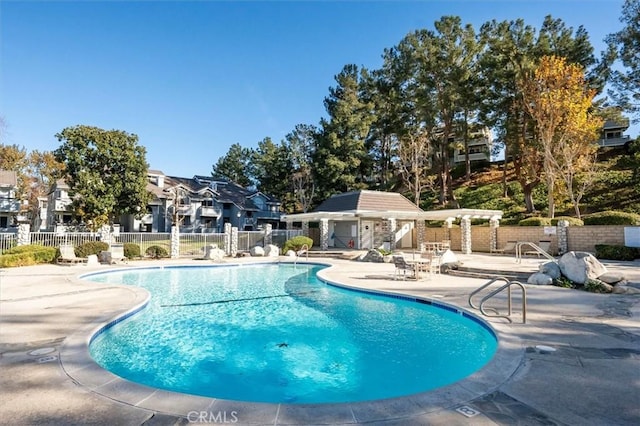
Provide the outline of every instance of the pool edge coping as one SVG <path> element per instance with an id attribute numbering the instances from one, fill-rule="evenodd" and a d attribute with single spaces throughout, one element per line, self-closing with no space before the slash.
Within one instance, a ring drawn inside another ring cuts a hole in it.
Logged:
<path id="1" fill-rule="evenodd" d="M 143 410 L 190 419 L 196 413 L 249 413 L 247 420 L 243 414 L 243 423 L 258 423 L 287 424 L 287 414 L 303 415 L 317 421 L 360 424 L 376 421 L 409 419 L 460 406 L 496 390 L 514 375 L 523 362 L 525 350 L 522 340 L 513 333 L 507 333 L 506 324 L 497 323 L 491 324 L 470 311 L 459 306 L 405 293 L 366 288 L 337 282 L 324 276 L 332 268 L 340 267 L 328 261 L 306 261 L 297 263 L 321 265 L 328 267 L 318 272 L 318 278 L 327 284 L 349 290 L 416 300 L 426 300 L 437 306 L 447 306 L 478 320 L 496 335 L 498 344 L 494 356 L 480 370 L 454 383 L 428 391 L 405 396 L 377 400 L 341 403 L 299 404 L 247 402 L 198 396 L 158 389 L 126 380 L 103 368 L 94 361 L 89 352 L 89 344 L 102 331 L 144 309 L 150 298 L 149 292 L 141 287 L 121 286 L 134 291 L 136 296 L 132 306 L 116 314 L 106 315 L 75 331 L 64 342 L 60 350 L 60 363 L 65 374 L 75 383 L 96 395 Z M 127 269 L 158 269 L 188 267 L 244 266 L 265 263 L 265 261 L 246 263 L 231 263 L 200 265 L 177 265 L 150 267 L 132 267 Z M 81 281 L 96 273 L 78 274 L 77 279 Z M 273 259 L 270 263 L 292 263 L 292 261 Z M 113 270 L 105 270 L 98 273 L 122 271 L 126 269 L 118 268 Z"/>

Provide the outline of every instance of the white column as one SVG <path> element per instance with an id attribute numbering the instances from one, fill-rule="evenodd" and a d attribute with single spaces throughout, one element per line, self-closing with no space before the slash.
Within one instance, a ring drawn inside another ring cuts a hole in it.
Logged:
<path id="1" fill-rule="evenodd" d="M 497 244 L 499 223 L 499 219 L 495 218 L 491 218 L 489 223 L 490 225 L 490 252 L 494 252 L 497 248 Z"/>
<path id="2" fill-rule="evenodd" d="M 329 227 L 328 220 L 327 218 L 324 218 L 320 219 L 320 240 L 321 250 L 325 251 L 328 249 L 329 237 Z"/>
<path id="3" fill-rule="evenodd" d="M 471 222 L 469 217 L 467 215 L 461 219 L 461 252 L 464 254 L 472 254 L 471 245 Z"/>

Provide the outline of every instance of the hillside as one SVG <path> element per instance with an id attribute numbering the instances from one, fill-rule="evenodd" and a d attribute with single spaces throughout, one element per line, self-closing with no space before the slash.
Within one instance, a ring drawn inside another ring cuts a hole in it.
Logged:
<path id="1" fill-rule="evenodd" d="M 602 165 L 602 169 L 598 174 L 593 185 L 586 192 L 581 202 L 581 215 L 607 210 L 619 210 L 636 213 L 640 213 L 640 185 L 633 181 L 633 170 L 627 154 L 621 149 L 612 149 L 600 154 L 599 161 Z M 514 223 L 528 216 L 524 208 L 524 200 L 520 185 L 515 179 L 513 168 L 509 166 L 507 175 L 508 197 L 502 197 L 502 165 L 490 165 L 474 171 L 470 182 L 465 182 L 463 170 L 456 170 L 454 176 L 458 176 L 454 183 L 455 188 L 454 192 L 461 207 L 469 208 L 499 209 L 504 211 L 504 223 Z M 546 185 L 542 183 L 534 191 L 534 202 L 539 215 L 547 215 Z M 556 209 L 556 216 L 576 216 L 573 207 L 569 202 L 558 202 Z"/>

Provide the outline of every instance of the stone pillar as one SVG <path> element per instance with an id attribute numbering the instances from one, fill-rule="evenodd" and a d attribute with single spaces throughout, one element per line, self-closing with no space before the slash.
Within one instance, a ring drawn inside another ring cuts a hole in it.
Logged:
<path id="1" fill-rule="evenodd" d="M 180 247 L 179 226 L 171 226 L 170 255 L 172 259 L 180 258 Z"/>
<path id="2" fill-rule="evenodd" d="M 398 247 L 396 246 L 397 242 L 396 239 L 397 223 L 395 218 L 388 218 L 387 221 L 388 225 L 387 225 L 389 236 L 390 250 L 394 250 Z"/>
<path id="3" fill-rule="evenodd" d="M 98 232 L 101 241 L 107 243 L 110 247 L 112 243 L 112 239 L 111 226 L 109 225 L 102 225 Z"/>
<path id="4" fill-rule="evenodd" d="M 267 246 L 272 244 L 272 239 L 273 235 L 272 226 L 271 224 L 266 224 L 264 232 L 264 247 L 268 247 Z"/>
<path id="5" fill-rule="evenodd" d="M 17 245 L 19 246 L 28 245 L 31 243 L 30 236 L 30 224 L 26 223 L 21 223 L 18 225 L 17 240 Z"/>
<path id="6" fill-rule="evenodd" d="M 490 227 L 490 252 L 494 252 L 497 248 L 497 243 L 499 223 L 499 219 L 495 218 L 491 218 L 489 223 Z"/>
<path id="7" fill-rule="evenodd" d="M 232 225 L 229 223 L 225 223 L 224 226 L 224 246 L 225 254 L 229 256 L 231 256 L 231 243 Z"/>
<path id="8" fill-rule="evenodd" d="M 559 220 L 557 226 L 557 234 L 558 254 L 560 256 L 568 252 L 569 250 L 568 235 L 569 221 L 563 220 Z"/>
<path id="9" fill-rule="evenodd" d="M 421 250 L 424 242 L 426 242 L 426 228 L 425 221 L 422 219 L 418 219 L 416 222 L 416 237 L 417 246 L 418 250 Z"/>
<path id="10" fill-rule="evenodd" d="M 238 228 L 236 227 L 232 227 L 231 229 L 230 250 L 230 254 L 233 258 L 237 255 L 238 251 Z"/>
<path id="11" fill-rule="evenodd" d="M 463 217 L 461 220 L 461 252 L 464 254 L 472 254 L 471 245 L 471 221 L 469 217 Z"/>
<path id="12" fill-rule="evenodd" d="M 309 223 L 308 221 L 304 221 L 301 223 L 302 227 L 302 235 L 308 237 L 309 237 Z"/>
<path id="13" fill-rule="evenodd" d="M 320 220 L 320 242 L 321 250 L 325 252 L 328 248 L 329 238 L 329 225 L 328 220 L 327 218 L 323 218 L 321 219 Z M 308 233 L 308 229 L 307 227 L 307 231 Z M 308 222 L 307 225 L 308 227 Z"/>

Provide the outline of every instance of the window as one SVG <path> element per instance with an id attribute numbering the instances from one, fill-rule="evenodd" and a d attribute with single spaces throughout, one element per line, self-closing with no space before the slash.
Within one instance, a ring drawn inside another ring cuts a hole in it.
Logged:
<path id="1" fill-rule="evenodd" d="M 8 226 L 8 220 L 9 218 L 5 216 L 1 216 L 0 219 L 0 228 L 7 228 Z"/>
<path id="2" fill-rule="evenodd" d="M 211 198 L 206 198 L 202 200 L 202 207 L 213 207 L 213 199 Z"/>

